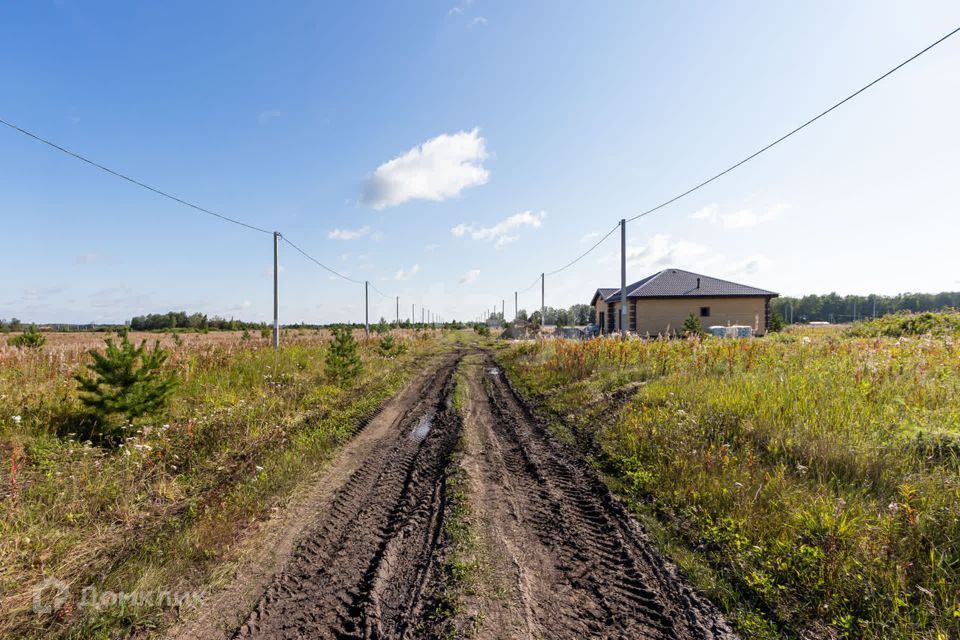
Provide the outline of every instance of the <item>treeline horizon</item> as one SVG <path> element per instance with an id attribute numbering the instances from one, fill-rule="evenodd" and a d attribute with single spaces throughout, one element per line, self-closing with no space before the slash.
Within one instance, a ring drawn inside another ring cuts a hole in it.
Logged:
<path id="1" fill-rule="evenodd" d="M 920 312 L 960 309 L 960 290 L 935 293 L 905 293 L 889 296 L 877 294 L 864 295 L 812 294 L 800 297 L 782 296 L 771 300 L 771 311 L 777 313 L 786 323 L 829 322 L 847 322 L 901 312 Z M 259 330 L 273 326 L 270 322 L 252 322 L 204 314 L 199 312 L 189 314 L 183 310 L 137 316 L 123 323 L 26 323 L 13 316 L 9 320 L 0 318 L 0 332 L 20 332 L 32 325 L 55 331 L 108 331 L 125 327 L 135 331 L 216 331 Z M 567 308 L 545 307 L 546 325 L 572 326 L 585 325 L 596 322 L 594 306 L 585 304 L 574 304 Z M 283 328 L 320 329 L 334 326 L 364 327 L 362 322 L 300 323 L 281 324 Z M 518 319 L 541 324 L 539 307 L 530 314 L 524 308 L 518 311 Z M 406 328 L 427 325 L 431 323 L 412 322 L 401 317 L 399 327 Z M 380 317 L 379 321 L 371 321 L 371 329 L 376 325 L 395 325 L 394 321 Z M 445 321 L 444 326 L 472 324 L 471 320 Z M 497 311 L 489 316 L 508 323 L 513 321 Z"/>
<path id="2" fill-rule="evenodd" d="M 843 323 L 873 317 L 878 317 L 900 312 L 918 312 L 937 311 L 960 308 L 960 292 L 941 292 L 939 293 L 905 293 L 889 296 L 875 294 L 865 295 L 840 295 L 833 293 L 820 295 L 814 294 L 798 297 L 782 296 L 771 300 L 771 311 L 777 312 L 786 323 L 801 323 L 821 321 Z"/>

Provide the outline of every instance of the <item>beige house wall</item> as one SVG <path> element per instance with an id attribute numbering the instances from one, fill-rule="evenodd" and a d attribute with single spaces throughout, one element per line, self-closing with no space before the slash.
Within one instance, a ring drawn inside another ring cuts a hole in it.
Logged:
<path id="1" fill-rule="evenodd" d="M 766 333 L 765 298 L 761 297 L 726 298 L 674 298 L 629 300 L 628 304 L 637 306 L 637 322 L 636 333 L 642 336 L 648 334 L 652 336 L 670 333 L 675 334 L 680 332 L 684 322 L 691 313 L 700 319 L 703 329 L 715 325 L 746 325 L 752 327 L 758 336 Z M 598 321 L 600 312 L 607 313 L 607 303 L 599 299 L 595 305 Z M 618 299 L 614 304 L 615 325 L 619 332 L 619 312 L 620 304 Z M 710 307 L 710 317 L 700 317 L 700 307 Z M 602 331 L 608 330 L 605 323 Z"/>
<path id="2" fill-rule="evenodd" d="M 748 298 L 698 298 L 654 299 L 640 300 L 638 304 L 638 321 L 637 332 L 641 335 L 667 333 L 678 333 L 687 317 L 692 313 L 699 318 L 704 329 L 714 325 L 746 325 L 752 327 L 756 335 L 762 335 L 766 332 L 765 315 L 765 298 L 758 297 Z M 710 317 L 700 317 L 700 307 L 710 307 Z"/>

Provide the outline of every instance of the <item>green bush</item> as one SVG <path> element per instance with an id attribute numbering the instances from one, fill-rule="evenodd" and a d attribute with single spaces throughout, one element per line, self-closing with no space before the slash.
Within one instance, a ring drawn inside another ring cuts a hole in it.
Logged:
<path id="1" fill-rule="evenodd" d="M 45 345 L 46 339 L 33 323 L 27 331 L 19 335 L 8 338 L 8 345 L 20 348 L 40 349 Z"/>
<path id="2" fill-rule="evenodd" d="M 940 336 L 960 334 L 960 312 L 953 310 L 945 312 L 932 312 L 914 313 L 904 312 L 856 323 L 845 331 L 846 335 L 852 337 L 896 337 L 928 335 Z"/>
<path id="3" fill-rule="evenodd" d="M 381 356 L 385 358 L 392 358 L 404 353 L 406 349 L 406 345 L 398 341 L 392 335 L 388 334 L 382 337 L 379 342 L 378 347 Z"/>
<path id="4" fill-rule="evenodd" d="M 682 328 L 682 334 L 686 336 L 702 336 L 704 333 L 701 323 L 698 317 L 691 313 L 684 322 Z"/>
<path id="5" fill-rule="evenodd" d="M 80 400 L 93 417 L 93 421 L 85 421 L 92 431 L 86 437 L 94 436 L 107 443 L 116 444 L 122 437 L 122 432 L 126 424 L 138 418 L 156 414 L 164 409 L 177 383 L 175 373 L 162 370 L 168 356 L 157 340 L 152 350 L 146 348 L 146 339 L 136 346 L 130 341 L 126 331 L 121 331 L 119 345 L 111 338 L 105 338 L 106 350 L 103 354 L 95 350 L 88 351 L 94 362 L 87 365 L 91 376 L 79 373 L 74 376 L 80 387 Z"/>
<path id="6" fill-rule="evenodd" d="M 340 326 L 331 328 L 334 338 L 326 355 L 326 374 L 331 381 L 339 386 L 345 386 L 359 376 L 362 370 L 362 363 L 359 355 L 356 341 L 353 337 L 351 328 Z"/>
<path id="7" fill-rule="evenodd" d="M 784 327 L 784 321 L 782 316 L 778 311 L 774 310 L 771 314 L 769 323 L 768 328 L 770 332 L 777 332 L 781 331 Z"/>

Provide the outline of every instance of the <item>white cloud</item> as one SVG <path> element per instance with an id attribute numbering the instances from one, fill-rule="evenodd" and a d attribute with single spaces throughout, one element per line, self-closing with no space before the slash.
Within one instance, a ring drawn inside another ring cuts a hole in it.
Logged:
<path id="1" fill-rule="evenodd" d="M 371 231 L 368 225 L 355 230 L 345 229 L 334 229 L 328 232 L 328 238 L 336 240 L 353 240 L 361 238 L 365 236 Z"/>
<path id="2" fill-rule="evenodd" d="M 432 252 L 440 248 L 441 245 L 437 243 L 432 243 L 425 245 L 424 250 L 427 252 Z"/>
<path id="3" fill-rule="evenodd" d="M 263 111 L 258 114 L 258 122 L 261 124 L 265 124 L 280 117 L 282 114 L 280 110 L 276 109 L 271 109 Z"/>
<path id="4" fill-rule="evenodd" d="M 691 260 L 701 258 L 709 251 L 706 246 L 683 240 L 674 240 L 669 234 L 656 234 L 644 245 L 628 245 L 626 255 L 628 268 L 637 268 L 643 271 L 653 271 L 671 266 L 680 267 L 686 267 Z M 619 250 L 606 255 L 597 262 L 604 264 L 620 261 Z"/>
<path id="5" fill-rule="evenodd" d="M 467 24 L 467 29 L 471 29 L 471 28 L 479 26 L 486 26 L 488 22 L 487 18 L 481 16 L 477 16 L 470 20 Z"/>
<path id="6" fill-rule="evenodd" d="M 92 264 L 100 261 L 100 255 L 93 253 L 89 253 L 87 254 L 79 255 L 74 258 L 74 264 L 80 265 L 81 264 Z"/>
<path id="7" fill-rule="evenodd" d="M 696 220 L 706 220 L 712 222 L 716 221 L 719 210 L 718 204 L 709 204 L 690 215 L 690 218 Z"/>
<path id="8" fill-rule="evenodd" d="M 771 221 L 777 218 L 779 214 L 779 208 L 773 208 L 765 212 L 758 213 L 751 209 L 743 209 L 734 213 L 719 216 L 724 227 L 732 229 L 751 227 Z"/>
<path id="9" fill-rule="evenodd" d="M 397 271 L 393 279 L 399 281 L 407 280 L 411 278 L 419 272 L 420 268 L 418 264 L 414 264 L 408 271 L 402 268 Z"/>
<path id="10" fill-rule="evenodd" d="M 455 237 L 463 237 L 469 234 L 474 240 L 483 241 L 494 241 L 494 246 L 499 249 L 517 240 L 518 236 L 510 232 L 525 227 L 535 229 L 540 228 L 546 216 L 545 212 L 535 212 L 528 210 L 510 216 L 490 227 L 483 227 L 462 223 L 451 228 L 450 233 Z"/>
<path id="11" fill-rule="evenodd" d="M 593 231 L 595 232 L 590 232 L 582 236 L 580 240 L 581 243 L 586 243 L 600 238 L 603 234 L 600 232 Z"/>
<path id="12" fill-rule="evenodd" d="M 466 284 L 474 282 L 478 278 L 480 274 L 480 269 L 474 269 L 467 272 L 459 281 L 460 284 Z"/>
<path id="13" fill-rule="evenodd" d="M 473 0 L 461 0 L 448 11 L 448 15 L 459 15 L 464 13 L 470 6 L 473 2 Z"/>
<path id="14" fill-rule="evenodd" d="M 452 134 L 443 134 L 431 139 L 399 156 L 380 165 L 366 181 L 361 196 L 361 203 L 379 210 L 415 199 L 441 201 L 457 196 L 466 188 L 486 184 L 491 173 L 481 165 L 488 156 L 485 139 L 479 135 L 479 130 L 475 128 L 469 132 L 462 131 Z"/>
<path id="15" fill-rule="evenodd" d="M 747 208 L 726 214 L 721 214 L 718 204 L 709 204 L 689 215 L 690 219 L 703 221 L 713 224 L 720 224 L 727 229 L 740 229 L 759 225 L 778 218 L 783 209 L 783 205 L 776 205 L 763 212 L 757 212 L 753 209 Z"/>

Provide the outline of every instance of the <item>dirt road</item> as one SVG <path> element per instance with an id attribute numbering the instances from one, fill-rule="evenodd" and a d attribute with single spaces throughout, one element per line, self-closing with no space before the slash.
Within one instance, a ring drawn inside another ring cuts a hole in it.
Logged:
<path id="1" fill-rule="evenodd" d="M 478 352 L 465 359 L 452 356 L 392 400 L 357 439 L 348 472 L 312 511 L 313 522 L 240 625 L 227 634 L 235 638 L 417 638 L 437 635 L 436 603 L 445 587 L 440 575 L 450 542 L 442 527 L 450 496 L 449 475 L 457 464 L 465 482 L 471 525 L 475 531 L 478 577 L 458 615 L 471 620 L 456 624 L 447 619 L 444 633 L 469 626 L 475 638 L 725 638 L 734 636 L 715 607 L 692 591 L 655 553 L 633 520 L 611 496 L 590 467 L 558 443 L 525 408 L 487 354 Z M 452 407 L 457 366 L 461 364 L 467 385 L 464 410 Z M 451 457 L 460 440 L 463 455 Z"/>

